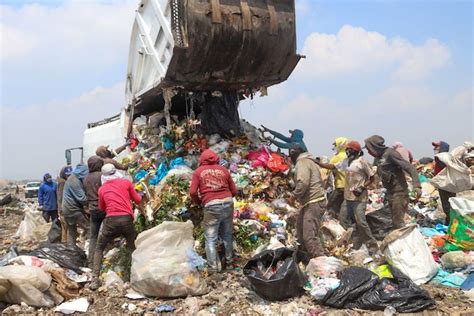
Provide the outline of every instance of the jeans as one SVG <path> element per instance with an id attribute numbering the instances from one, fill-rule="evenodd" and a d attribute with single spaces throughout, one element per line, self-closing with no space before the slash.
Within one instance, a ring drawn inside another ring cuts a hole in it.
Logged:
<path id="1" fill-rule="evenodd" d="M 404 227 L 405 224 L 404 219 L 404 214 L 408 211 L 409 197 L 407 192 L 394 192 L 396 193 L 387 192 L 388 205 L 392 213 L 392 217 L 393 229 L 398 229 Z"/>
<path id="2" fill-rule="evenodd" d="M 101 264 L 103 259 L 104 251 L 109 242 L 113 241 L 117 237 L 124 237 L 126 240 L 127 247 L 132 253 L 135 249 L 135 243 L 136 233 L 133 224 L 133 218 L 127 214 L 123 216 L 116 216 L 108 217 L 103 220 L 102 226 L 103 226 L 98 238 L 96 246 L 94 255 L 93 268 L 93 276 L 98 278 L 100 273 Z"/>
<path id="3" fill-rule="evenodd" d="M 217 254 L 216 244 L 219 236 L 223 240 L 225 251 L 225 258 L 227 262 L 231 262 L 233 258 L 233 202 L 227 202 L 206 206 L 204 212 L 203 223 L 205 239 L 205 248 L 207 261 L 210 272 L 217 272 L 222 270 L 218 252 Z"/>
<path id="4" fill-rule="evenodd" d="M 86 235 L 88 234 L 89 228 L 89 223 L 84 213 L 78 211 L 71 214 L 68 214 L 65 218 L 67 224 L 68 230 L 67 242 L 68 246 L 76 246 L 76 241 L 78 233 L 77 228 L 80 227 L 84 230 Z"/>
<path id="5" fill-rule="evenodd" d="M 355 230 L 354 243 L 354 248 L 357 249 L 364 243 L 366 244 L 368 248 L 372 250 L 377 248 L 377 243 L 375 239 L 372 234 L 371 230 L 367 222 L 365 212 L 367 203 L 360 201 L 350 201 L 346 200 L 347 213 L 354 215 L 356 226 Z"/>
<path id="6" fill-rule="evenodd" d="M 50 221 L 54 222 L 54 220 L 58 218 L 58 211 L 56 210 L 49 210 L 47 211 L 43 211 L 42 214 L 43 217 L 48 224 Z"/>
<path id="7" fill-rule="evenodd" d="M 100 228 L 106 214 L 103 211 L 99 210 L 92 210 L 91 212 L 90 223 L 89 246 L 88 255 L 88 259 L 89 267 L 92 267 L 94 261 L 94 257 L 97 240 L 99 233 Z"/>
<path id="8" fill-rule="evenodd" d="M 309 259 L 324 255 L 324 251 L 319 234 L 320 230 L 320 222 L 326 207 L 326 201 L 322 201 L 320 202 L 312 203 L 305 206 L 301 209 L 297 219 L 296 227 L 297 231 L 297 239 L 300 246 L 298 250 L 303 261 L 309 261 Z"/>

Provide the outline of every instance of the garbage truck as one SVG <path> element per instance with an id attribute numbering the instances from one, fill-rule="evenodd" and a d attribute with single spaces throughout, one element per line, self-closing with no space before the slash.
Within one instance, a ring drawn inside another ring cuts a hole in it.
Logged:
<path id="1" fill-rule="evenodd" d="M 268 87 L 285 81 L 291 74 L 301 57 L 296 52 L 295 0 L 141 0 L 138 5 L 132 29 L 125 89 L 126 103 L 121 113 L 112 119 L 89 124 L 88 128 L 84 133 L 84 155 L 86 159 L 95 152 L 97 145 L 117 146 L 130 136 L 133 119 L 141 115 L 163 110 L 165 125 L 170 126 L 173 115 L 199 116 L 206 134 L 217 133 L 235 135 L 239 133 L 238 103 L 245 97 L 259 92 L 265 96 Z"/>

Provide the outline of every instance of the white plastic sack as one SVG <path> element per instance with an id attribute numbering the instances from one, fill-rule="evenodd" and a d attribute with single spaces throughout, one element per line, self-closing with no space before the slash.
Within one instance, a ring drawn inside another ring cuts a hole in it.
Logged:
<path id="1" fill-rule="evenodd" d="M 194 244 L 193 234 L 193 226 L 192 222 L 188 221 L 184 223 L 180 222 L 170 222 L 166 221 L 161 224 L 139 234 L 135 242 L 136 248 L 132 255 L 131 277 L 130 282 L 133 289 L 142 294 L 155 297 L 184 297 L 190 295 L 201 295 L 207 292 L 207 288 L 206 283 L 201 277 L 199 272 L 189 263 L 189 259 L 187 255 L 187 250 L 192 249 Z"/>
<path id="2" fill-rule="evenodd" d="M 410 225 L 394 231 L 385 237 L 381 246 L 383 253 L 389 264 L 393 266 L 409 277 L 414 283 L 418 285 L 426 283 L 436 275 L 439 268 L 434 260 L 430 251 L 422 235 L 416 227 L 416 225 Z"/>
<path id="3" fill-rule="evenodd" d="M 436 155 L 437 158 L 447 166 L 434 177 L 431 180 L 431 182 L 436 188 L 444 190 L 449 192 L 456 193 L 468 190 L 470 190 L 472 186 L 471 181 L 470 172 L 469 168 L 458 159 L 452 155 L 448 153 L 441 153 Z"/>
<path id="4" fill-rule="evenodd" d="M 452 209 L 462 216 L 471 215 L 474 213 L 474 201 L 464 198 L 458 197 L 454 197 L 449 199 L 449 202 Z"/>
<path id="5" fill-rule="evenodd" d="M 20 224 L 16 233 L 15 236 L 23 240 L 28 239 L 33 239 L 39 241 L 45 240 L 50 229 L 51 223 L 47 223 L 42 216 L 42 213 L 31 208 L 27 208 L 25 211 L 25 216 L 23 220 Z"/>
<path id="6" fill-rule="evenodd" d="M 31 306 L 42 307 L 51 307 L 55 304 L 51 297 L 43 293 L 45 291 L 50 287 L 51 281 L 51 276 L 38 267 L 12 265 L 10 266 L 0 267 L 0 280 L 8 280 L 11 286 L 5 294 L 0 297 L 0 300 L 8 303 L 19 304 L 23 302 Z"/>

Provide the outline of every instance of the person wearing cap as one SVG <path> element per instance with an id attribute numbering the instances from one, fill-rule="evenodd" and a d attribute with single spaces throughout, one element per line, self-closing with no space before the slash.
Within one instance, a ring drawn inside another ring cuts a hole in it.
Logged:
<path id="1" fill-rule="evenodd" d="M 394 149 L 386 146 L 384 138 L 378 135 L 373 135 L 364 141 L 369 154 L 375 158 L 374 163 L 377 167 L 377 172 L 382 181 L 382 184 L 386 190 L 386 198 L 392 214 L 392 220 L 393 228 L 397 229 L 404 226 L 404 216 L 408 209 L 409 200 L 408 187 L 404 171 L 408 173 L 412 178 L 413 184 L 417 197 L 421 196 L 421 187 L 416 168 L 408 162 Z"/>
<path id="2" fill-rule="evenodd" d="M 262 125 L 260 126 L 262 127 L 264 132 L 266 132 L 270 133 L 273 137 L 281 140 L 282 141 L 277 141 L 274 139 L 268 139 L 270 142 L 279 148 L 286 149 L 290 149 L 292 143 L 295 143 L 300 145 L 304 150 L 305 151 L 307 151 L 307 148 L 303 140 L 304 135 L 303 131 L 302 131 L 298 129 L 293 130 L 289 130 L 290 136 L 291 137 L 288 137 L 282 134 L 275 131 L 271 130 L 266 127 Z"/>
<path id="3" fill-rule="evenodd" d="M 58 217 L 57 196 L 57 182 L 53 181 L 52 176 L 47 172 L 43 177 L 43 181 L 39 187 L 38 196 L 38 201 L 39 207 L 46 222 L 54 221 Z"/>
<path id="4" fill-rule="evenodd" d="M 203 151 L 200 157 L 200 165 L 193 173 L 189 193 L 192 200 L 195 204 L 204 206 L 204 216 L 202 224 L 204 229 L 206 257 L 210 273 L 220 272 L 222 270 L 221 263 L 216 246 L 219 236 L 223 240 L 225 251 L 226 268 L 231 268 L 233 261 L 233 213 L 234 209 L 233 198 L 237 193 L 237 189 L 228 170 L 219 164 L 219 158 L 216 153 L 209 149 Z"/>
<path id="5" fill-rule="evenodd" d="M 116 169 L 123 170 L 127 170 L 128 166 L 127 165 L 123 165 L 114 159 L 114 157 L 118 156 L 121 152 L 125 150 L 129 144 L 127 141 L 127 143 L 119 147 L 114 150 L 110 150 L 108 146 L 100 145 L 96 150 L 96 155 L 102 159 L 104 164 L 112 164 L 114 165 Z"/>
<path id="6" fill-rule="evenodd" d="M 297 235 L 297 239 L 299 244 L 298 253 L 299 259 L 306 263 L 312 258 L 324 255 L 324 251 L 319 234 L 320 228 L 320 221 L 326 209 L 327 203 L 325 196 L 324 184 L 322 179 L 320 167 L 315 163 L 315 158 L 309 153 L 298 143 L 293 143 L 290 148 L 290 157 L 295 166 L 294 177 L 295 187 L 291 195 L 297 199 L 301 207 L 296 223 Z"/>
<path id="7" fill-rule="evenodd" d="M 64 186 L 62 206 L 64 216 L 68 229 L 68 237 L 67 242 L 69 246 L 76 246 L 76 241 L 78 233 L 78 227 L 82 228 L 87 236 L 89 228 L 88 221 L 85 211 L 85 207 L 87 204 L 87 198 L 83 183 L 85 178 L 88 173 L 88 167 L 82 164 L 78 164 L 74 169 L 72 173 L 68 178 Z"/>
<path id="8" fill-rule="evenodd" d="M 329 194 L 328 198 L 328 202 L 327 209 L 334 217 L 338 217 L 341 209 L 341 206 L 344 201 L 345 175 L 344 170 L 334 169 L 334 185 L 335 189 Z M 344 137 L 339 137 L 334 140 L 333 146 L 333 150 L 335 154 L 329 161 L 330 164 L 336 164 L 346 159 L 347 158 L 345 149 L 348 139 Z"/>
<path id="9" fill-rule="evenodd" d="M 64 213 L 62 209 L 63 193 L 65 184 L 68 178 L 72 173 L 72 167 L 68 165 L 64 167 L 60 170 L 59 176 L 57 178 L 57 197 L 58 213 L 61 224 L 61 242 L 63 243 L 67 242 L 68 231 L 67 224 L 65 220 Z"/>
<path id="10" fill-rule="evenodd" d="M 435 165 L 434 168 L 434 176 L 440 173 L 446 166 L 437 156 L 440 153 L 448 153 L 450 149 L 450 145 L 446 142 L 442 141 L 433 141 L 432 144 L 433 148 Z M 439 198 L 443 211 L 446 215 L 445 224 L 449 226 L 450 220 L 450 213 L 451 207 L 449 202 L 449 198 L 456 196 L 456 193 L 451 192 L 443 190 L 438 188 Z"/>
<path id="11" fill-rule="evenodd" d="M 91 156 L 88 160 L 87 165 L 88 163 L 89 172 L 84 181 L 84 185 L 86 192 L 88 203 L 88 207 L 90 215 L 89 244 L 88 259 L 89 267 L 92 267 L 95 249 L 100 227 L 105 216 L 105 212 L 99 208 L 98 201 L 98 191 L 101 185 L 101 169 L 104 164 L 102 159 L 97 156 Z"/>
<path id="12" fill-rule="evenodd" d="M 93 278 L 89 288 L 95 290 L 100 287 L 101 283 L 99 278 L 105 247 L 117 237 L 125 237 L 128 250 L 132 253 L 135 249 L 134 241 L 136 237 L 136 233 L 133 225 L 134 213 L 132 205 L 132 201 L 136 204 L 141 203 L 142 197 L 134 189 L 134 185 L 119 172 L 113 164 L 104 164 L 101 170 L 101 186 L 98 191 L 98 205 L 99 209 L 104 210 L 106 214 L 105 218 L 102 223 L 102 227 L 100 231 L 95 250 L 93 265 Z"/>
<path id="13" fill-rule="evenodd" d="M 341 209 L 340 221 L 348 226 L 348 217 L 352 218 L 356 225 L 355 230 L 353 248 L 358 250 L 364 243 L 368 247 L 370 255 L 374 255 L 378 250 L 378 246 L 376 241 L 367 222 L 365 213 L 368 200 L 368 193 L 367 188 L 372 184 L 375 173 L 369 163 L 363 157 L 363 152 L 360 144 L 356 141 L 352 140 L 346 144 L 345 151 L 347 158 L 335 164 L 327 164 L 317 161 L 315 162 L 323 168 L 335 170 L 340 170 L 345 172 L 345 184 L 344 191 L 345 209 Z"/>

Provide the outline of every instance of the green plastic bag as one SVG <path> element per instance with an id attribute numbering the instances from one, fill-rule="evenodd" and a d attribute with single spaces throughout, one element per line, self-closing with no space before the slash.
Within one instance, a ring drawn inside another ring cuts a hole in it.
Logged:
<path id="1" fill-rule="evenodd" d="M 447 241 L 444 248 L 448 251 L 463 250 L 474 250 L 474 217 L 473 213 L 462 215 L 456 211 L 452 209 L 450 212 L 450 218 L 451 218 L 447 234 Z"/>

